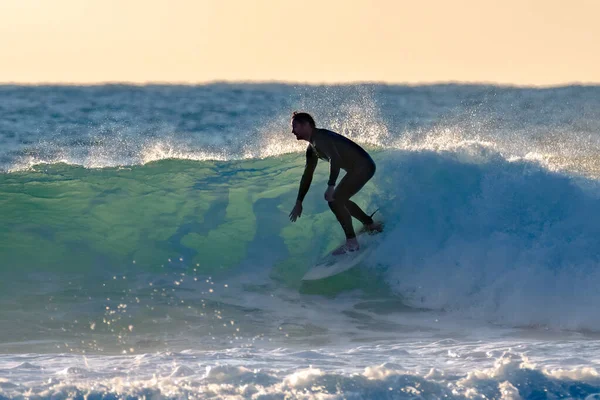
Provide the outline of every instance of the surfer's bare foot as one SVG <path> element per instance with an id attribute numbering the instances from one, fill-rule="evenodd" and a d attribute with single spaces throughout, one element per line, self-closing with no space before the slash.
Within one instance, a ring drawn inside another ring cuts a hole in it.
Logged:
<path id="1" fill-rule="evenodd" d="M 355 238 L 350 238 L 352 239 L 347 239 L 345 244 L 341 246 L 332 252 L 332 255 L 339 255 L 359 250 L 359 244 L 357 239 Z"/>

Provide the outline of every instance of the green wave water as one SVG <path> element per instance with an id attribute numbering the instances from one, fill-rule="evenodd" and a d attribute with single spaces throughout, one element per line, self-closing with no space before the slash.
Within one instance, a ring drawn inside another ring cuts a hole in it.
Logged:
<path id="1" fill-rule="evenodd" d="M 251 269 L 272 268 L 271 276 L 292 285 L 299 285 L 299 280 L 314 260 L 344 238 L 341 229 L 334 229 L 337 223 L 319 192 L 325 185 L 328 168 L 322 166 L 317 169 L 311 191 L 305 202 L 303 217 L 293 224 L 287 217 L 295 201 L 304 162 L 303 157 L 296 154 L 269 158 L 221 162 L 210 161 L 164 160 L 143 165 L 115 168 L 90 169 L 66 164 L 37 165 L 31 170 L 0 175 L 0 201 L 4 216 L 0 221 L 0 250 L 2 261 L 11 268 L 2 268 L 2 274 L 13 279 L 26 278 L 28 272 L 81 273 L 93 276 L 117 272 L 160 272 L 166 268 L 192 270 L 204 275 L 215 275 L 233 273 L 240 268 Z M 375 187 L 371 182 L 357 197 L 368 207 Z"/>

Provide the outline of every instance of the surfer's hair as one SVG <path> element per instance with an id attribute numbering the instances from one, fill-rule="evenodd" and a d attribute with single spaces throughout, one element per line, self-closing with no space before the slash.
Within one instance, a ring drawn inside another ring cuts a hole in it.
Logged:
<path id="1" fill-rule="evenodd" d="M 302 112 L 294 111 L 292 115 L 292 121 L 296 121 L 301 123 L 305 123 L 308 122 L 312 128 L 315 128 L 316 126 L 315 122 L 312 116 L 306 112 Z"/>

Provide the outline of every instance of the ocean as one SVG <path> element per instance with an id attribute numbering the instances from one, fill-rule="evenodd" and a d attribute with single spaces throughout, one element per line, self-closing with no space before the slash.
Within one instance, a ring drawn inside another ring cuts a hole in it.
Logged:
<path id="1" fill-rule="evenodd" d="M 451 84 L 416 86 L 373 84 L 334 85 L 217 82 L 201 85 L 0 86 L 0 399 L 559 399 L 600 399 L 600 86 L 572 86 L 544 88 Z M 377 173 L 352 200 L 386 222 L 373 253 L 348 272 L 318 281 L 301 281 L 308 269 L 343 240 L 343 233 L 323 198 L 328 175 L 328 164 L 320 160 L 299 221 L 289 221 L 304 166 L 306 142 L 298 142 L 291 132 L 290 116 L 297 109 L 313 114 L 319 126 L 347 135 L 368 150 L 377 164 Z"/>

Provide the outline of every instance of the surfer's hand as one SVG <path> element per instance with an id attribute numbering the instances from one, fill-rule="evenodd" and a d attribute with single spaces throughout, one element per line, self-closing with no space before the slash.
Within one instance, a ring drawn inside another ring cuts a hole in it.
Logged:
<path id="1" fill-rule="evenodd" d="M 301 216 L 303 208 L 302 206 L 302 202 L 298 201 L 297 201 L 293 209 L 289 215 L 290 220 L 293 222 L 295 222 L 297 218 L 298 218 Z"/>
<path id="2" fill-rule="evenodd" d="M 334 186 L 328 186 L 328 187 L 324 195 L 326 201 L 331 202 L 334 200 Z"/>

